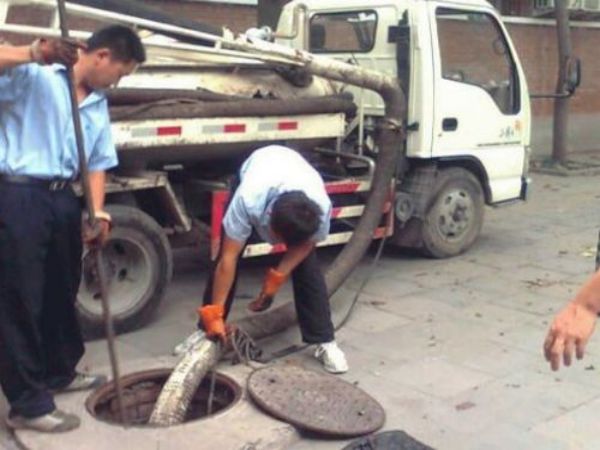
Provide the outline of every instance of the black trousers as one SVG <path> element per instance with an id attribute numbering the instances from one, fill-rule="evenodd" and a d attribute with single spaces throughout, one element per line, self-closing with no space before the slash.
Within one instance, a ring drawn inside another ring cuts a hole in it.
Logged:
<path id="1" fill-rule="evenodd" d="M 10 414 L 35 417 L 51 412 L 55 406 L 50 390 L 69 385 L 75 374 L 75 368 L 84 351 L 83 340 L 76 315 L 75 304 L 81 273 L 81 209 L 79 201 L 70 188 L 52 192 L 44 187 L 18 184 L 0 183 L 0 385 L 11 406 Z"/>
<path id="2" fill-rule="evenodd" d="M 314 249 L 292 272 L 293 293 L 298 322 L 303 341 L 310 344 L 330 342 L 334 340 L 334 330 L 324 277 Z M 212 292 L 214 276 L 214 267 L 206 284 L 203 299 L 203 305 L 212 303 Z M 228 315 L 235 297 L 235 293 L 239 270 L 238 266 L 233 283 L 225 304 L 225 314 Z"/>

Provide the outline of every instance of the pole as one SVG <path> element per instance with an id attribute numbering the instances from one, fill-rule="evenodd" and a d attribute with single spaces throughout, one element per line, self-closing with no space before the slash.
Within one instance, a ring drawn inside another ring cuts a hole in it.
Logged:
<path id="1" fill-rule="evenodd" d="M 117 400 L 121 422 L 125 425 L 125 414 L 118 362 L 115 345 L 115 336 L 108 295 L 105 268 L 101 248 L 91 250 L 94 254 L 99 284 L 109 354 L 113 379 L 117 395 Z M 68 66 L 67 71 L 72 113 L 77 149 L 82 188 L 90 225 L 94 225 L 96 221 L 95 213 L 92 201 L 88 167 L 84 149 L 84 145 L 79 107 L 74 82 L 74 71 L 72 66 Z M 62 38 L 69 38 L 69 33 L 66 18 L 65 0 L 57 0 L 61 34 Z"/>
<path id="2" fill-rule="evenodd" d="M 567 7 L 566 0 L 557 0 L 555 7 L 557 26 L 558 58 L 559 71 L 556 92 L 560 94 L 565 92 L 568 63 L 571 57 L 572 49 L 569 20 L 569 12 Z M 563 164 L 567 161 L 568 144 L 569 96 L 556 98 L 554 106 L 553 141 L 552 158 L 554 162 Z"/>

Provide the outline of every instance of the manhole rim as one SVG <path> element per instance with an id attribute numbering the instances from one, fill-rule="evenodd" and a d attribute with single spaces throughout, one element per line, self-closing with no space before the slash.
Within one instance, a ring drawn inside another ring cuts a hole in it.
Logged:
<path id="1" fill-rule="evenodd" d="M 92 392 L 85 400 L 85 410 L 94 420 L 111 426 L 127 428 L 148 429 L 160 429 L 161 427 L 145 424 L 124 424 L 103 419 L 96 414 L 95 407 L 103 397 L 115 390 L 114 381 L 109 381 Z M 233 398 L 229 405 L 228 405 L 216 413 L 167 427 L 171 428 L 193 424 L 215 418 L 225 413 L 234 407 L 239 405 L 244 393 L 244 388 L 240 383 L 230 376 L 216 370 L 216 383 L 222 382 L 231 388 L 233 394 Z M 131 373 L 120 377 L 122 388 L 126 388 L 137 382 L 146 381 L 152 381 L 157 378 L 168 378 L 173 371 L 172 367 L 164 368 L 155 368 Z"/>

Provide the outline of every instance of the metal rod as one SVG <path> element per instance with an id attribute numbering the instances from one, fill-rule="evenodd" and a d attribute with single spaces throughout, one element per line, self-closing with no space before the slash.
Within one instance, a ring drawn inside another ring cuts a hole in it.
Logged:
<path id="1" fill-rule="evenodd" d="M 207 401 L 207 414 L 205 415 L 210 416 L 212 413 L 215 387 L 216 377 L 216 373 L 214 369 L 211 372 L 210 384 L 209 393 Z"/>
<path id="2" fill-rule="evenodd" d="M 114 383 L 117 395 L 117 400 L 121 421 L 125 426 L 125 415 L 118 363 L 115 345 L 115 337 L 113 323 L 110 310 L 105 270 L 101 248 L 91 250 L 95 253 L 95 260 L 100 288 L 101 300 L 105 325 L 108 348 Z M 72 66 L 67 66 L 67 71 L 72 113 L 78 156 L 81 181 L 88 217 L 89 225 L 94 226 L 96 219 L 92 199 L 88 167 L 85 152 L 79 108 L 74 81 L 74 71 Z M 61 34 L 64 39 L 69 37 L 64 0 L 57 0 Z"/>

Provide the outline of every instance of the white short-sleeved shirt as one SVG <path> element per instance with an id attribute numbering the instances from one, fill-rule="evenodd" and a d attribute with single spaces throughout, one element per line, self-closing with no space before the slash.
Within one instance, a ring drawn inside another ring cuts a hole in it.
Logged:
<path id="1" fill-rule="evenodd" d="M 244 242 L 250 237 L 253 227 L 262 239 L 272 244 L 278 241 L 271 235 L 270 226 L 270 220 L 273 203 L 283 193 L 293 191 L 302 191 L 321 208 L 322 213 L 320 227 L 312 238 L 316 243 L 323 240 L 328 236 L 332 205 L 321 177 L 317 171 L 298 153 L 284 146 L 272 145 L 257 150 L 245 161 L 240 170 L 240 184 L 231 200 L 223 221 L 223 226 L 227 236 L 239 242 Z"/>

